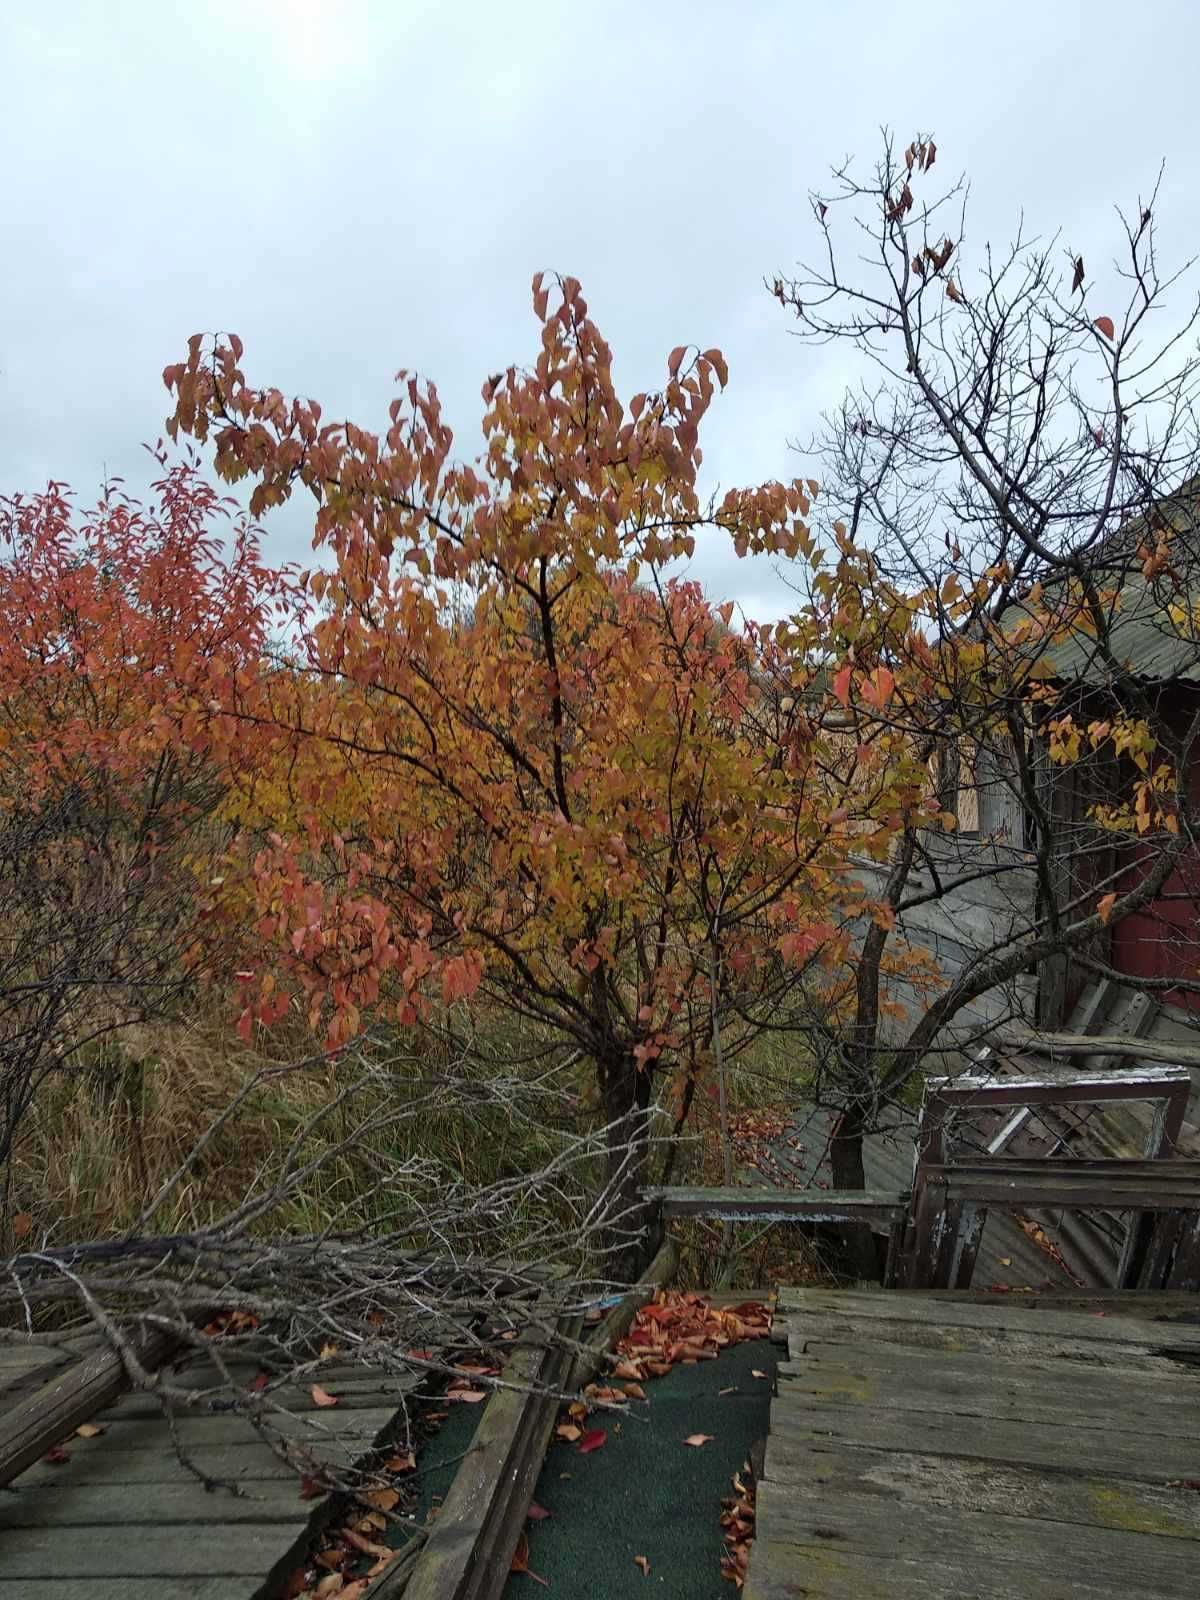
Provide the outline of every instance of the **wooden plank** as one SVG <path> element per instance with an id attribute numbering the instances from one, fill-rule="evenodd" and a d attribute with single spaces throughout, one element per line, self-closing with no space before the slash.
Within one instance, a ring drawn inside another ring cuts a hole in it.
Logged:
<path id="1" fill-rule="evenodd" d="M 995 1574 L 1010 1582 L 1021 1579 L 1027 1598 L 1094 1592 L 1127 1600 L 1132 1595 L 1192 1600 L 1196 1591 L 1196 1555 L 1190 1541 L 1102 1527 L 1083 1527 L 1011 1515 L 952 1512 L 933 1506 L 924 1508 L 920 1517 L 898 1518 L 890 1505 L 866 1495 L 837 1497 L 809 1493 L 797 1495 L 792 1488 L 768 1481 L 759 1487 L 758 1516 L 761 1525 L 768 1524 L 771 1549 L 784 1544 L 796 1553 L 797 1592 L 823 1595 L 822 1579 L 831 1563 L 836 1574 L 841 1556 L 860 1556 L 881 1565 L 866 1594 L 884 1594 L 890 1569 L 932 1563 L 959 1572 L 959 1597 L 987 1593 L 980 1580 Z"/>
<path id="2" fill-rule="evenodd" d="M 1179 1161 L 1140 1162 L 1119 1160 L 1073 1161 L 1046 1160 L 1021 1162 L 1001 1157 L 984 1162 L 931 1165 L 923 1169 L 923 1180 L 930 1185 L 944 1185 L 950 1200 L 977 1204 L 1053 1208 L 1096 1207 L 1115 1210 L 1186 1210 L 1200 1208 L 1200 1163 Z"/>
<path id="3" fill-rule="evenodd" d="M 22 1580 L 19 1592 L 20 1600 L 246 1600 L 252 1591 L 241 1584 L 232 1585 L 227 1577 L 203 1577 L 191 1575 L 184 1577 L 100 1578 L 89 1580 L 83 1590 L 71 1579 L 35 1577 Z M 0 1577 L 0 1595 L 4 1580 Z"/>
<path id="4" fill-rule="evenodd" d="M 1090 1475 L 1085 1462 L 1080 1473 L 1050 1472 L 992 1461 L 904 1451 L 882 1452 L 867 1448 L 802 1441 L 774 1433 L 767 1441 L 765 1476 L 800 1493 L 810 1485 L 824 1496 L 871 1495 L 891 1504 L 897 1517 L 921 1514 L 924 1506 L 937 1505 L 948 1510 L 1008 1514 L 1043 1520 L 1145 1532 L 1200 1541 L 1200 1494 L 1185 1487 Z"/>
<path id="5" fill-rule="evenodd" d="M 1102 1574 L 1072 1577 L 1069 1591 L 1053 1583 L 1053 1568 L 1041 1572 L 1042 1583 L 1026 1568 L 1004 1564 L 967 1569 L 946 1550 L 914 1560 L 903 1557 L 890 1558 L 832 1547 L 818 1552 L 771 1538 L 761 1519 L 750 1562 L 749 1578 L 742 1600 L 878 1600 L 1067 1600 L 1130 1600 L 1130 1594 L 1108 1584 Z M 1163 1590 L 1140 1587 L 1136 1592 L 1138 1600 L 1164 1600 Z"/>
<path id="6" fill-rule="evenodd" d="M 1125 1477 L 1159 1483 L 1193 1476 L 1197 1464 L 1195 1438 L 1162 1437 L 1154 1433 L 1108 1432 L 1101 1417 L 1094 1426 L 1048 1426 L 993 1417 L 983 1427 L 977 1417 L 883 1409 L 873 1412 L 863 1404 L 809 1403 L 802 1411 L 777 1402 L 772 1405 L 771 1432 L 801 1440 L 886 1450 L 962 1457 L 1041 1469 L 1075 1471 L 1085 1461 L 1091 1475 Z"/>
<path id="7" fill-rule="evenodd" d="M 295 1522 L 299 1528 L 307 1523 L 313 1508 L 312 1501 L 301 1500 L 299 1479 L 278 1463 L 278 1476 L 250 1482 L 243 1495 L 216 1490 L 207 1494 L 195 1480 L 153 1483 L 140 1494 L 133 1494 L 128 1484 L 101 1482 L 39 1484 L 34 1492 L 20 1486 L 0 1496 L 0 1537 L 13 1529 L 25 1527 L 66 1528 L 119 1525 L 134 1519 L 154 1521 L 157 1525 L 191 1524 L 212 1528 L 236 1523 Z M 4 1544 L 0 1542 L 0 1569 L 2 1573 Z"/>
<path id="8" fill-rule="evenodd" d="M 340 1446 L 347 1439 L 374 1441 L 394 1419 L 396 1407 L 378 1404 L 356 1408 L 328 1408 L 264 1417 L 264 1426 L 272 1433 L 286 1439 L 307 1442 L 312 1448 Z M 163 1418 L 112 1418 L 106 1412 L 100 1420 L 105 1432 L 92 1442 L 101 1454 L 171 1450 L 171 1435 Z M 180 1413 L 176 1419 L 176 1432 L 185 1449 L 222 1446 L 257 1437 L 257 1430 L 248 1416 L 229 1413 L 223 1416 Z"/>
<path id="9" fill-rule="evenodd" d="M 106 1485 L 189 1484 L 199 1496 L 205 1492 L 195 1476 L 181 1463 L 169 1443 L 155 1449 L 101 1452 L 89 1447 L 104 1443 L 103 1439 L 86 1441 L 73 1439 L 67 1442 L 68 1462 L 54 1466 L 39 1461 L 18 1481 L 22 1491 L 48 1486 L 57 1489 L 79 1484 Z M 251 1439 L 244 1443 L 227 1443 L 189 1449 L 188 1458 L 204 1476 L 224 1482 L 249 1483 L 267 1479 L 288 1480 L 290 1469 L 261 1440 Z M 338 1443 L 348 1459 L 366 1452 L 372 1444 L 371 1435 L 344 1437 Z"/>
<path id="10" fill-rule="evenodd" d="M 211 1530 L 209 1538 L 196 1534 L 181 1537 L 178 1529 L 147 1522 L 129 1522 L 115 1527 L 90 1527 L 85 1538 L 65 1538 L 61 1528 L 20 1528 L 5 1532 L 3 1550 L 3 1578 L 6 1584 L 29 1578 L 63 1578 L 90 1585 L 75 1592 L 91 1597 L 90 1580 L 107 1578 L 214 1577 L 245 1579 L 251 1591 L 277 1556 L 295 1543 L 296 1525 L 290 1522 L 225 1526 Z"/>
<path id="11" fill-rule="evenodd" d="M 1072 1033 L 1029 1030 L 1013 1024 L 1003 1029 L 1003 1038 L 1021 1048 L 1036 1049 L 1051 1056 L 1082 1057 L 1102 1052 L 1114 1056 L 1135 1058 L 1140 1063 L 1151 1063 L 1182 1068 L 1200 1068 L 1200 1046 L 1177 1041 L 1127 1037 L 1118 1035 L 1090 1035 L 1082 1037 Z M 1138 1076 L 1150 1073 L 1155 1069 L 1149 1065 L 1137 1067 Z"/>
<path id="12" fill-rule="evenodd" d="M 359 1369 L 358 1375 L 339 1378 L 331 1374 L 315 1373 L 310 1383 L 300 1386 L 289 1385 L 264 1391 L 264 1398 L 299 1415 L 317 1413 L 327 1417 L 335 1409 L 340 1416 L 349 1411 L 389 1406 L 395 1411 L 410 1399 L 423 1381 L 423 1377 L 415 1374 L 407 1380 L 382 1378 Z M 162 1405 L 154 1395 L 145 1393 L 127 1394 L 104 1410 L 105 1421 L 154 1420 L 163 1417 Z M 246 1414 L 230 1411 L 228 1391 L 222 1391 L 179 1414 L 192 1417 L 217 1416 L 238 1420 Z M 337 1408 L 320 1408 L 312 1398 L 312 1384 L 318 1384 L 337 1399 Z"/>
<path id="13" fill-rule="evenodd" d="M 128 1377 L 121 1357 L 107 1346 L 62 1371 L 15 1406 L 0 1414 L 0 1487 L 8 1483 L 61 1439 L 68 1437 L 79 1424 L 88 1420 L 128 1386 Z M 165 1360 L 175 1346 L 173 1337 L 158 1331 L 147 1331 L 132 1342 L 141 1365 L 150 1371 Z"/>
<path id="14" fill-rule="evenodd" d="M 940 1352 L 987 1354 L 994 1359 L 1083 1362 L 1094 1369 L 1157 1373 L 1172 1383 L 1179 1378 L 1179 1363 L 1156 1353 L 1160 1347 L 1147 1343 L 1136 1345 L 989 1329 L 942 1328 L 930 1323 L 886 1323 L 833 1317 L 805 1319 L 802 1330 L 790 1332 L 785 1341 L 793 1358 L 803 1357 L 813 1344 L 824 1343 L 841 1346 L 848 1352 L 862 1349 L 865 1337 L 872 1345 Z"/>
<path id="15" fill-rule="evenodd" d="M 529 1491 L 543 1455 L 558 1402 L 540 1397 L 534 1389 L 542 1381 L 557 1387 L 556 1380 L 566 1376 L 574 1362 L 559 1347 L 547 1346 L 544 1337 L 533 1333 L 517 1343 L 504 1371 L 509 1385 L 492 1393 L 478 1424 L 472 1444 L 460 1465 L 403 1593 L 407 1600 L 456 1600 L 474 1595 L 485 1580 L 491 1582 L 497 1595 L 507 1579 L 510 1558 L 524 1522 L 524 1505 L 514 1519 L 513 1512 L 528 1476 Z M 544 1421 L 547 1427 L 535 1460 L 530 1461 Z"/>
<path id="16" fill-rule="evenodd" d="M 1147 1323 L 1115 1314 L 1098 1317 L 1075 1311 L 1057 1311 L 1047 1307 L 1034 1309 L 1006 1304 L 1007 1297 L 998 1296 L 991 1303 L 945 1298 L 937 1302 L 936 1321 L 940 1327 L 1013 1332 L 1108 1344 L 1161 1347 L 1166 1346 L 1200 1352 L 1200 1327 L 1176 1323 Z M 851 1290 L 780 1290 L 778 1313 L 796 1319 L 809 1312 L 867 1319 L 872 1323 L 918 1324 L 928 1322 L 931 1314 L 919 1295 L 909 1296 L 886 1292 L 871 1294 Z"/>
<path id="17" fill-rule="evenodd" d="M 642 1194 L 648 1200 L 660 1203 L 665 1217 L 711 1216 L 731 1220 L 819 1223 L 860 1220 L 889 1224 L 907 1209 L 908 1193 L 757 1188 L 708 1188 L 662 1187 L 643 1189 Z"/>
<path id="18" fill-rule="evenodd" d="M 883 1346 L 852 1351 L 838 1345 L 810 1344 L 804 1357 L 779 1366 L 779 1402 L 802 1410 L 810 1398 L 835 1403 L 857 1403 L 893 1410 L 1018 1419 L 1041 1423 L 1099 1427 L 1112 1432 L 1128 1431 L 1195 1438 L 1200 1432 L 1200 1370 L 1193 1376 L 1181 1373 L 1174 1385 L 1165 1385 L 1160 1378 L 1127 1372 L 1077 1370 L 1071 1362 L 1001 1360 L 975 1354 L 946 1354 L 933 1363 L 925 1354 Z"/>

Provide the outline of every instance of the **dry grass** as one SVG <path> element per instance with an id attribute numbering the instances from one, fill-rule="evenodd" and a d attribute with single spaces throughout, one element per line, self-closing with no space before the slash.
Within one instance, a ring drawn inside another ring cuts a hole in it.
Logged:
<path id="1" fill-rule="evenodd" d="M 208 1128 L 265 1067 L 299 1061 L 314 1054 L 314 1038 L 300 1025 L 279 1024 L 245 1047 L 235 1034 L 233 1010 L 210 994 L 187 1023 L 131 1027 L 86 1063 L 48 1082 L 24 1122 L 12 1169 L 11 1213 L 28 1213 L 36 1232 L 64 1239 L 114 1236 L 136 1225 L 144 1207 L 187 1158 Z M 327 1163 L 285 1216 L 275 1211 L 271 1224 L 308 1232 L 376 1223 L 383 1203 L 367 1169 L 375 1156 L 401 1162 L 407 1154 L 433 1155 L 452 1173 L 477 1183 L 536 1169 L 553 1147 L 553 1134 L 472 1109 L 444 1107 L 391 1126 L 386 1150 L 368 1140 Z M 318 1065 L 256 1086 L 192 1164 L 188 1175 L 146 1224 L 155 1233 L 185 1232 L 215 1219 L 271 1179 L 300 1129 L 336 1095 L 337 1067 Z M 304 1136 L 311 1146 L 334 1147 L 349 1130 L 335 1110 Z M 425 1037 L 417 1044 L 436 1071 L 439 1045 Z M 412 1077 L 395 1081 L 395 1094 L 413 1093 Z M 355 1195 L 372 1195 L 356 1210 Z"/>

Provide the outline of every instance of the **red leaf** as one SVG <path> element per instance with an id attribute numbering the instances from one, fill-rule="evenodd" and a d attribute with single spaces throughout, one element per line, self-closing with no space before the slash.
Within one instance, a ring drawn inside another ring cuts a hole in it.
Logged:
<path id="1" fill-rule="evenodd" d="M 326 1490 L 325 1486 L 320 1479 L 312 1476 L 303 1476 L 300 1481 L 300 1497 L 303 1501 L 319 1498 L 325 1494 Z"/>
<path id="2" fill-rule="evenodd" d="M 59 1465 L 66 1463 L 70 1460 L 69 1452 L 61 1446 L 56 1445 L 47 1450 L 43 1458 L 48 1464 Z"/>
<path id="3" fill-rule="evenodd" d="M 259 1372 L 249 1383 L 248 1388 L 254 1392 L 261 1392 L 266 1388 L 270 1380 L 268 1372 Z"/>
<path id="4" fill-rule="evenodd" d="M 605 1430 L 598 1428 L 593 1428 L 584 1433 L 577 1446 L 579 1453 L 590 1453 L 604 1446 L 607 1440 L 607 1434 Z"/>
<path id="5" fill-rule="evenodd" d="M 676 347 L 672 350 L 668 359 L 668 369 L 671 377 L 676 378 L 687 348 L 682 345 Z"/>
<path id="6" fill-rule="evenodd" d="M 1115 340 L 1115 328 L 1112 319 L 1107 316 L 1100 316 L 1094 320 L 1094 326 L 1105 338 L 1111 342 Z"/>
<path id="7" fill-rule="evenodd" d="M 543 1521 L 549 1518 L 551 1514 L 548 1510 L 535 1501 L 531 1501 L 526 1514 L 528 1519 L 535 1522 Z"/>

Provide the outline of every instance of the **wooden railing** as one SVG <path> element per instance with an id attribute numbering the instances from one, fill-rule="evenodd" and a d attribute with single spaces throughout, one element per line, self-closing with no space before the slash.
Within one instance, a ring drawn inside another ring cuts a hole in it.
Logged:
<path id="1" fill-rule="evenodd" d="M 1130 1229 L 1140 1243 L 1124 1255 L 1116 1287 L 1200 1291 L 1200 1161 L 1039 1159 L 1028 1161 L 994 1158 L 976 1162 L 924 1166 L 914 1195 L 913 1214 L 899 1277 L 901 1286 L 927 1288 L 969 1288 L 986 1217 L 990 1208 L 1077 1210 L 1101 1208 L 1137 1212 L 1148 1224 Z"/>
<path id="2" fill-rule="evenodd" d="M 978 1074 L 929 1080 L 916 1139 L 912 1189 L 900 1193 L 811 1189 L 670 1187 L 644 1190 L 664 1219 L 702 1216 L 729 1222 L 824 1224 L 864 1223 L 889 1239 L 883 1283 L 906 1288 L 969 1288 L 989 1209 L 1070 1211 L 1099 1209 L 1134 1213 L 1116 1273 L 1116 1287 L 1200 1291 L 1200 1163 L 1175 1157 L 1191 1086 L 1190 1072 L 1178 1065 L 1146 1064 L 1117 1073 L 1045 1069 L 1001 1077 Z M 1154 1106 L 1142 1160 L 1010 1159 L 999 1153 L 1037 1107 L 1143 1100 Z M 947 1124 L 954 1113 L 977 1108 L 1012 1109 L 983 1159 L 951 1160 Z"/>

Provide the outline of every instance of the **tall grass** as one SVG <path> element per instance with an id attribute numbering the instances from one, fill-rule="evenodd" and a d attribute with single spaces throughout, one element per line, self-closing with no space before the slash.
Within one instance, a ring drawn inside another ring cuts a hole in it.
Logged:
<path id="1" fill-rule="evenodd" d="M 386 1226 L 391 1202 L 377 1181 L 380 1170 L 416 1158 L 436 1161 L 450 1177 L 476 1186 L 538 1170 L 555 1150 L 555 1120 L 506 1117 L 496 1107 L 430 1097 L 419 1081 L 423 1071 L 435 1076 L 450 1054 L 450 1045 L 426 1033 L 401 1041 L 409 1053 L 421 1052 L 420 1066 L 378 1087 L 380 1123 L 399 1097 L 412 1097 L 412 1114 L 372 1136 L 369 1105 L 336 1106 L 340 1070 L 333 1064 L 280 1074 L 247 1090 L 266 1069 L 311 1057 L 315 1040 L 299 1023 L 283 1022 L 244 1046 L 233 1031 L 234 1012 L 211 992 L 188 1022 L 134 1026 L 47 1081 L 23 1124 L 12 1168 L 11 1211 L 28 1215 L 33 1230 L 62 1239 L 116 1236 L 141 1222 L 150 1231 L 179 1234 L 213 1222 L 250 1193 L 268 1188 L 300 1135 L 306 1160 L 323 1156 L 311 1181 L 270 1214 L 271 1227 L 301 1232 Z M 186 1174 L 149 1218 L 141 1213 L 201 1142 L 202 1136 L 241 1095 L 237 1108 L 192 1160 Z M 507 1054 L 503 1029 L 475 1042 L 476 1053 Z M 337 1149 L 351 1130 L 351 1117 L 364 1124 L 367 1131 L 342 1153 Z"/>

